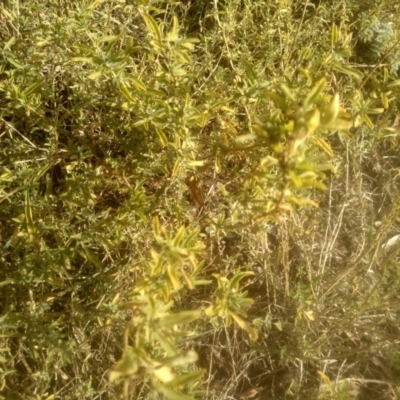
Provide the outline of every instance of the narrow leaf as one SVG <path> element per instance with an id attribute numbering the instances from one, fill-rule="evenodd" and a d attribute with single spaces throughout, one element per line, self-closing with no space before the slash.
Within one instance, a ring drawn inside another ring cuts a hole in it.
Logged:
<path id="1" fill-rule="evenodd" d="M 4 46 L 3 49 L 4 51 L 9 49 L 16 41 L 16 37 L 14 36 L 10 38 Z"/>
<path id="2" fill-rule="evenodd" d="M 325 78 L 321 78 L 323 79 L 319 80 L 307 96 L 304 101 L 304 106 L 306 109 L 315 102 L 326 86 L 326 82 Z"/>
<path id="3" fill-rule="evenodd" d="M 143 14 L 143 18 L 145 22 L 150 33 L 160 42 L 161 42 L 162 38 L 161 32 L 159 27 L 157 23 L 151 15 L 147 14 Z"/>
<path id="4" fill-rule="evenodd" d="M 253 276 L 254 274 L 254 272 L 250 271 L 247 271 L 236 274 L 230 281 L 229 286 L 229 291 L 231 291 L 233 289 L 237 289 L 239 284 L 242 279 L 248 276 Z"/>
<path id="5" fill-rule="evenodd" d="M 95 265 L 96 267 L 100 268 L 104 267 L 103 266 L 101 262 L 98 258 L 90 249 L 85 246 L 82 246 L 83 248 L 87 259 Z"/>
<path id="6" fill-rule="evenodd" d="M 180 393 L 164 385 L 165 386 L 160 386 L 157 388 L 167 399 L 172 400 L 194 400 L 194 398 L 190 396 Z"/>
<path id="7" fill-rule="evenodd" d="M 157 126 L 155 126 L 155 129 L 157 134 L 160 141 L 163 146 L 167 146 L 168 144 L 168 140 L 164 132 Z"/>
<path id="8" fill-rule="evenodd" d="M 252 327 L 251 327 L 249 323 L 242 319 L 237 315 L 231 311 L 228 312 L 240 328 L 244 330 L 248 333 L 249 333 L 250 339 L 254 341 L 258 339 L 258 334 L 256 330 Z"/>
<path id="9" fill-rule="evenodd" d="M 198 381 L 205 372 L 205 370 L 198 370 L 196 371 L 190 372 L 186 374 L 179 376 L 173 380 L 168 383 L 163 386 L 165 387 L 180 387 L 178 386 L 186 385 L 192 382 Z"/>
<path id="10" fill-rule="evenodd" d="M 318 146 L 324 150 L 329 156 L 333 157 L 334 155 L 333 151 L 331 147 L 325 140 L 321 138 L 315 137 L 314 139 Z"/>
<path id="11" fill-rule="evenodd" d="M 166 328 L 181 324 L 188 323 L 201 317 L 201 310 L 194 310 L 192 311 L 183 311 L 179 313 L 169 315 L 158 319 L 155 325 L 158 327 L 161 327 Z"/>
<path id="12" fill-rule="evenodd" d="M 33 221 L 31 204 L 30 201 L 30 196 L 28 191 L 26 191 L 25 194 L 25 214 L 27 229 L 29 235 L 31 236 L 35 233 L 35 229 Z"/>

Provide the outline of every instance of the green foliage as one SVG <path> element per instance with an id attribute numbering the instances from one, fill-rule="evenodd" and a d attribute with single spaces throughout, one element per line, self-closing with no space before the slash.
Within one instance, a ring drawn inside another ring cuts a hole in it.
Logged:
<path id="1" fill-rule="evenodd" d="M 398 182 L 399 82 L 399 6 L 388 1 L 256 1 L 52 1 L 46 2 L 7 0 L 0 7 L 0 233 L 0 399 L 156 399 L 187 400 L 197 398 L 368 398 L 370 391 L 389 399 L 399 391 L 398 324 L 400 320 L 397 218 L 400 203 Z"/>

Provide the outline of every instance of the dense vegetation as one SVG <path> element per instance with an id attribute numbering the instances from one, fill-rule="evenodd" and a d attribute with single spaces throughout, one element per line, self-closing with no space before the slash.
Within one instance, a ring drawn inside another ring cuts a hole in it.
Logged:
<path id="1" fill-rule="evenodd" d="M 0 370 L 0 399 L 171 399 L 396 399 L 400 397 L 400 311 L 399 208 L 400 6 L 393 1 L 351 0 L 197 0 L 180 2 L 161 0 L 25 0 L 4 0 L 0 6 Z"/>

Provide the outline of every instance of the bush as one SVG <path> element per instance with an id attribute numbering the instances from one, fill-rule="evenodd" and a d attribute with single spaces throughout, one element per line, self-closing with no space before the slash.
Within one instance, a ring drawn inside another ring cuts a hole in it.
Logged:
<path id="1" fill-rule="evenodd" d="M 10 0 L 0 7 L 0 28 L 4 43 L 0 52 L 1 155 L 0 212 L 1 271 L 0 399 L 102 399 L 283 398 L 384 398 L 399 395 L 400 362 L 398 356 L 399 293 L 397 215 L 400 204 L 398 186 L 398 113 L 399 85 L 397 60 L 399 8 L 387 2 L 366 7 L 366 2 L 255 1 L 205 2 L 140 1 L 48 2 L 45 9 L 32 0 L 21 3 Z"/>

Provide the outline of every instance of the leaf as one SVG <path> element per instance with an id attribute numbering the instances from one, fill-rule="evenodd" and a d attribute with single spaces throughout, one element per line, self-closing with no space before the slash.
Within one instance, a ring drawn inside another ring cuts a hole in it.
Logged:
<path id="1" fill-rule="evenodd" d="M 93 59 L 94 58 L 86 57 L 76 56 L 78 57 L 74 57 L 73 56 L 72 61 L 77 61 L 86 62 L 92 64 L 94 64 L 95 63 Z"/>
<path id="2" fill-rule="evenodd" d="M 205 161 L 198 160 L 196 161 L 190 161 L 186 164 L 189 166 L 193 167 L 197 167 L 204 166 Z"/>
<path id="3" fill-rule="evenodd" d="M 172 372 L 171 368 L 166 365 L 164 365 L 159 368 L 156 368 L 153 373 L 162 383 L 166 383 L 171 381 L 175 378 L 175 374 Z"/>
<path id="4" fill-rule="evenodd" d="M 170 69 L 171 74 L 176 77 L 183 76 L 185 76 L 187 74 L 186 70 L 178 66 L 175 66 Z M 187 61 L 190 62 L 190 60 Z"/>
<path id="5" fill-rule="evenodd" d="M 16 282 L 12 279 L 7 279 L 7 280 L 0 282 L 0 287 L 5 286 L 9 284 L 15 283 Z"/>
<path id="6" fill-rule="evenodd" d="M 387 94 L 382 92 L 381 95 L 381 100 L 384 107 L 386 110 L 389 106 L 389 100 Z"/>
<path id="7" fill-rule="evenodd" d="M 159 220 L 157 216 L 156 215 L 153 219 L 153 232 L 155 236 L 161 238 L 160 233 L 160 227 Z"/>
<path id="8" fill-rule="evenodd" d="M 33 224 L 32 210 L 30 200 L 30 196 L 28 191 L 26 191 L 25 194 L 25 214 L 27 229 L 29 235 L 32 239 L 32 235 L 34 235 L 35 231 L 34 222 Z"/>
<path id="9" fill-rule="evenodd" d="M 88 79 L 94 80 L 98 78 L 102 75 L 102 71 L 96 71 L 88 75 Z"/>
<path id="10" fill-rule="evenodd" d="M 90 4 L 87 8 L 88 10 L 92 10 L 99 4 L 103 3 L 106 0 L 95 0 L 94 2 Z"/>
<path id="11" fill-rule="evenodd" d="M 83 245 L 82 246 L 83 248 L 87 259 L 95 265 L 96 267 L 100 268 L 104 267 L 103 266 L 101 262 L 98 258 L 90 249 Z"/>
<path id="12" fill-rule="evenodd" d="M 40 79 L 40 80 L 31 85 L 27 88 L 24 90 L 23 94 L 28 97 L 29 96 L 34 93 L 37 89 L 43 85 L 44 81 L 44 79 Z"/>
<path id="13" fill-rule="evenodd" d="M 24 67 L 24 66 L 15 60 L 9 57 L 6 58 L 8 62 L 18 69 L 23 69 Z"/>
<path id="14" fill-rule="evenodd" d="M 118 87 L 120 91 L 126 99 L 130 102 L 134 104 L 136 104 L 137 101 L 136 100 L 131 94 L 128 88 L 126 87 L 124 83 L 120 82 L 118 83 Z"/>
<path id="15" fill-rule="evenodd" d="M 264 96 L 270 99 L 282 110 L 286 110 L 288 107 L 288 105 L 284 97 L 281 96 L 274 92 L 268 91 L 267 91 L 263 93 Z"/>
<path id="16" fill-rule="evenodd" d="M 124 353 L 122 358 L 117 362 L 110 372 L 109 377 L 110 382 L 112 382 L 120 377 L 132 375 L 136 373 L 139 367 L 140 360 L 136 351 L 131 349 Z"/>
<path id="17" fill-rule="evenodd" d="M 146 85 L 139 79 L 135 77 L 131 76 L 130 79 L 131 79 L 133 84 L 138 91 L 146 91 Z"/>
<path id="18" fill-rule="evenodd" d="M 323 126 L 330 127 L 330 125 L 334 123 L 334 122 L 338 116 L 340 108 L 340 101 L 339 94 L 335 93 L 329 105 L 324 108 L 321 120 L 321 123 Z"/>
<path id="19" fill-rule="evenodd" d="M 231 311 L 230 310 L 228 311 L 230 315 L 241 329 L 242 329 L 249 333 L 250 339 L 254 341 L 258 339 L 258 332 L 252 327 L 251 327 L 249 323 L 242 319 L 237 315 Z"/>
<path id="20" fill-rule="evenodd" d="M 191 275 L 190 275 L 182 268 L 181 267 L 180 271 L 186 282 L 190 290 L 194 289 L 195 285 L 195 282 Z"/>
<path id="21" fill-rule="evenodd" d="M 286 197 L 287 201 L 288 201 L 292 202 L 297 205 L 302 206 L 307 206 L 318 207 L 318 204 L 312 200 L 305 198 L 301 198 L 294 196 L 288 196 Z"/>
<path id="22" fill-rule="evenodd" d="M 157 389 L 159 391 L 167 398 L 170 400 L 194 400 L 194 398 L 190 396 L 180 393 L 164 385 L 162 386 L 158 386 Z"/>
<path id="23" fill-rule="evenodd" d="M 244 135 L 240 135 L 235 138 L 235 141 L 239 143 L 243 143 L 249 141 L 253 141 L 257 139 L 257 135 L 253 134 L 242 134 Z"/>
<path id="24" fill-rule="evenodd" d="M 398 86 L 400 86 L 400 79 L 398 80 L 396 80 L 390 83 L 390 85 L 389 83 L 387 87 L 388 89 L 392 89 Z"/>
<path id="25" fill-rule="evenodd" d="M 334 48 L 336 43 L 338 42 L 339 38 L 339 31 L 337 25 L 333 23 L 332 25 L 331 36 L 331 44 L 332 48 Z"/>
<path id="26" fill-rule="evenodd" d="M 315 319 L 313 313 L 313 311 L 303 311 L 304 314 L 309 320 L 314 321 Z"/>
<path id="27" fill-rule="evenodd" d="M 311 112 L 307 112 L 305 116 L 306 120 L 307 128 L 307 136 L 312 133 L 319 127 L 320 123 L 320 111 L 316 108 Z"/>
<path id="28" fill-rule="evenodd" d="M 326 82 L 325 78 L 322 78 L 322 79 L 318 81 L 314 87 L 310 92 L 305 99 L 303 104 L 306 109 L 315 102 L 318 97 L 322 92 L 326 86 Z"/>
<path id="29" fill-rule="evenodd" d="M 334 130 L 347 130 L 353 127 L 353 121 L 351 120 L 346 119 L 342 118 L 337 118 L 335 121 L 327 126 L 327 128 Z"/>
<path id="30" fill-rule="evenodd" d="M 324 150 L 329 156 L 333 157 L 334 155 L 333 151 L 331 147 L 324 139 L 317 137 L 315 137 L 314 140 L 318 146 Z"/>
<path id="31" fill-rule="evenodd" d="M 279 331 L 283 331 L 282 322 L 280 321 L 273 323 Z"/>
<path id="32" fill-rule="evenodd" d="M 182 286 L 178 278 L 177 274 L 177 270 L 175 265 L 168 264 L 167 269 L 167 273 L 170 281 L 172 285 L 175 290 L 179 290 Z"/>
<path id="33" fill-rule="evenodd" d="M 173 367 L 184 365 L 196 362 L 198 360 L 198 356 L 196 352 L 192 350 L 189 350 L 189 351 L 170 357 L 156 359 L 156 361 L 163 364 L 168 366 Z"/>
<path id="34" fill-rule="evenodd" d="M 119 35 L 108 35 L 106 36 L 105 36 L 101 38 L 97 41 L 98 43 L 109 42 L 115 41 L 121 38 L 120 37 Z"/>
<path id="35" fill-rule="evenodd" d="M 364 114 L 361 116 L 363 121 L 366 123 L 368 127 L 372 130 L 374 129 L 374 125 L 373 123 L 367 114 Z"/>
<path id="36" fill-rule="evenodd" d="M 279 85 L 279 87 L 285 98 L 286 99 L 287 99 L 294 103 L 296 102 L 295 96 L 294 95 L 290 88 L 285 84 L 283 84 L 283 83 Z"/>
<path id="37" fill-rule="evenodd" d="M 386 250 L 396 244 L 400 242 L 400 235 L 398 234 L 399 235 L 395 235 L 389 239 L 386 243 L 385 243 L 380 247 L 384 250 Z"/>
<path id="38" fill-rule="evenodd" d="M 163 146 L 167 146 L 168 144 L 168 140 L 164 132 L 157 126 L 155 126 L 155 129 L 158 137 L 160 141 Z"/>
<path id="39" fill-rule="evenodd" d="M 162 317 L 155 321 L 155 326 L 158 328 L 168 328 L 177 325 L 181 324 L 188 323 L 201 317 L 201 310 L 194 310 L 190 311 L 184 311 L 174 314 L 169 315 Z"/>
<path id="40" fill-rule="evenodd" d="M 334 393 L 332 388 L 332 384 L 328 376 L 321 371 L 317 371 L 317 372 L 321 377 L 324 381 L 327 386 L 328 386 L 330 390 L 332 395 L 334 394 L 332 393 Z"/>
<path id="41" fill-rule="evenodd" d="M 198 381 L 201 377 L 206 371 L 202 369 L 201 370 L 193 371 L 177 377 L 175 379 L 164 385 L 164 387 L 177 387 L 189 384 L 189 383 Z"/>
<path id="42" fill-rule="evenodd" d="M 256 73 L 255 71 L 249 62 L 245 59 L 241 59 L 241 63 L 244 67 L 246 71 L 246 75 L 249 80 L 249 81 L 251 84 L 255 84 L 258 78 Z"/>
<path id="43" fill-rule="evenodd" d="M 239 284 L 242 279 L 248 276 L 254 276 L 254 272 L 250 271 L 245 271 L 234 275 L 234 276 L 230 281 L 229 283 L 228 290 L 231 291 L 234 289 L 237 289 Z"/>
<path id="44" fill-rule="evenodd" d="M 143 14 L 142 16 L 150 33 L 160 42 L 162 41 L 162 38 L 161 31 L 157 23 L 151 15 L 147 14 Z"/>
<path id="45" fill-rule="evenodd" d="M 180 226 L 175 236 L 172 241 L 172 246 L 179 246 L 179 244 L 181 244 L 183 236 L 185 232 L 185 228 L 184 226 Z"/>
<path id="46" fill-rule="evenodd" d="M 172 21 L 172 27 L 170 31 L 168 33 L 166 39 L 169 41 L 177 41 L 178 39 L 178 30 L 179 22 L 178 18 L 174 15 Z"/>
<path id="47" fill-rule="evenodd" d="M 355 78 L 357 82 L 361 82 L 364 76 L 364 74 L 356 69 L 347 66 L 343 66 L 336 63 L 333 63 L 333 66 L 332 66 L 335 71 L 343 73 L 347 75 Z"/>
<path id="48" fill-rule="evenodd" d="M 12 45 L 15 44 L 16 40 L 16 37 L 14 36 L 10 38 L 4 46 L 3 49 L 5 51 L 11 48 Z"/>

